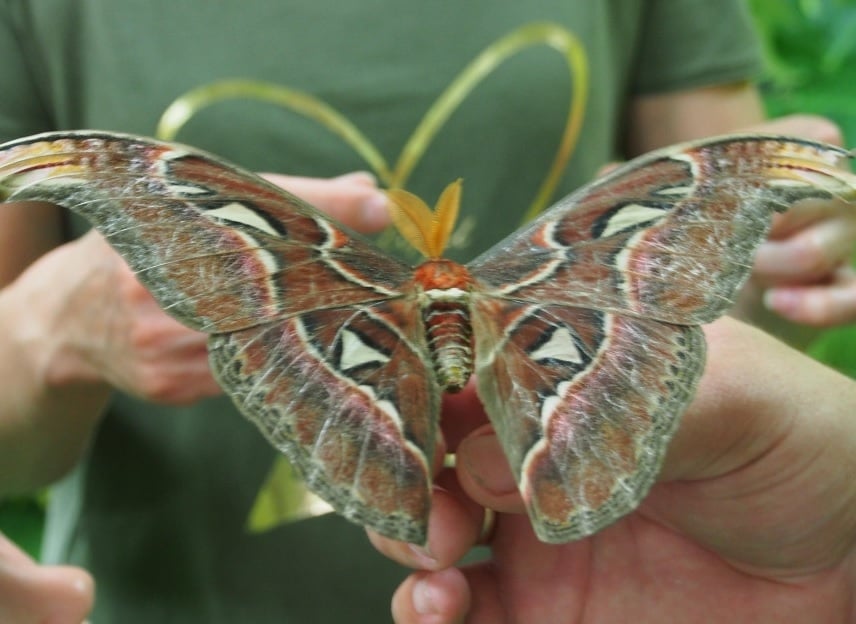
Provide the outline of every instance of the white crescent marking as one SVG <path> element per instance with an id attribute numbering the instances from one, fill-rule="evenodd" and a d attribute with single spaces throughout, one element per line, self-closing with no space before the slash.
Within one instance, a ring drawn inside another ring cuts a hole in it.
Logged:
<path id="1" fill-rule="evenodd" d="M 218 208 L 203 211 L 206 216 L 218 218 L 235 223 L 240 223 L 281 239 L 281 236 L 270 224 L 255 211 L 242 204 L 237 202 L 233 202 L 222 206 Z"/>
<path id="2" fill-rule="evenodd" d="M 535 360 L 553 359 L 580 365 L 583 361 L 582 355 L 576 345 L 573 335 L 569 329 L 565 327 L 560 327 L 554 331 L 548 340 L 537 348 L 534 352 L 530 353 L 530 357 Z"/>
<path id="3" fill-rule="evenodd" d="M 654 194 L 661 196 L 687 196 L 695 190 L 693 184 L 688 186 L 679 186 L 667 187 L 657 190 Z"/>
<path id="4" fill-rule="evenodd" d="M 211 190 L 198 186 L 187 184 L 169 184 L 169 189 L 179 195 L 184 196 L 209 195 L 211 194 Z"/>
<path id="5" fill-rule="evenodd" d="M 389 362 L 389 357 L 380 351 L 365 343 L 359 335 L 349 330 L 345 329 L 341 331 L 341 344 L 342 346 L 339 364 L 342 370 L 346 370 L 357 367 L 362 365 L 376 362 L 383 363 Z"/>
<path id="6" fill-rule="evenodd" d="M 637 204 L 628 204 L 612 215 L 600 236 L 604 238 L 625 230 L 639 224 L 652 221 L 662 217 L 666 214 L 665 210 Z"/>
<path id="7" fill-rule="evenodd" d="M 785 188 L 792 188 L 811 187 L 812 183 L 801 180 L 788 178 L 774 178 L 767 181 L 770 186 Z"/>

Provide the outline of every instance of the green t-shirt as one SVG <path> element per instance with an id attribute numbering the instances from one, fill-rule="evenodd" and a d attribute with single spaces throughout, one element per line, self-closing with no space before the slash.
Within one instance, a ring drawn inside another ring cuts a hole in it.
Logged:
<path id="1" fill-rule="evenodd" d="M 591 178 L 600 165 L 618 155 L 622 115 L 629 96 L 723 83 L 750 78 L 758 68 L 757 53 L 741 2 L 720 0 L 587 0 L 355 2 L 152 0 L 5 0 L 0 11 L 0 140 L 52 129 L 94 128 L 152 135 L 165 107 L 192 88 L 228 78 L 259 79 L 311 93 L 340 111 L 368 136 L 387 161 L 394 162 L 420 118 L 458 73 L 490 43 L 526 23 L 549 21 L 563 26 L 580 38 L 587 53 L 590 82 L 582 134 L 557 191 L 559 197 Z M 80 466 L 54 489 L 49 512 L 45 559 L 83 564 L 99 582 L 94 624 L 386 622 L 391 592 L 407 572 L 372 551 L 361 529 L 333 515 L 281 526 L 259 535 L 245 531 L 247 515 L 276 455 L 259 434 L 224 398 L 179 408 L 157 406 L 117 395 Z M 408 181 L 408 188 L 432 201 L 449 180 L 466 179 L 462 217 L 470 235 L 449 253 L 457 259 L 469 259 L 516 228 L 551 163 L 568 107 L 570 80 L 562 57 L 541 45 L 513 56 L 476 88 L 442 128 Z M 328 177 L 367 167 L 348 147 L 310 120 L 260 102 L 226 101 L 199 112 L 177 137 L 253 169 Z"/>

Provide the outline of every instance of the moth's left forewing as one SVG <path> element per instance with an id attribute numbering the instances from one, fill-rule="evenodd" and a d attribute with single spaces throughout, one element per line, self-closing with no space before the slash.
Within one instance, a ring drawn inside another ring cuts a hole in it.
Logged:
<path id="1" fill-rule="evenodd" d="M 768 232 L 771 215 L 809 197 L 853 196 L 854 177 L 836 166 L 849 152 L 832 146 L 786 138 L 751 136 L 724 138 L 669 148 L 635 160 L 561 201 L 524 230 L 512 236 L 467 266 L 494 290 L 511 297 L 534 302 L 567 301 L 571 288 L 573 304 L 676 323 L 704 323 L 715 319 L 730 307 L 750 272 L 754 253 Z"/>

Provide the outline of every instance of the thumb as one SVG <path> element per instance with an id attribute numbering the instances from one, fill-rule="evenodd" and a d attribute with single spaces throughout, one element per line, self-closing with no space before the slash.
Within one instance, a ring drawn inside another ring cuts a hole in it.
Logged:
<path id="1" fill-rule="evenodd" d="M 0 621 L 24 624 L 47 622 L 59 624 L 81 624 L 90 612 L 94 599 L 94 584 L 90 575 L 81 569 L 68 566 L 40 566 L 7 539 L 0 533 Z"/>
<path id="2" fill-rule="evenodd" d="M 334 178 L 315 178 L 266 173 L 261 175 L 268 180 L 290 192 L 342 223 L 364 233 L 378 232 L 390 224 L 387 196 L 377 186 L 377 180 L 368 172 L 354 172 Z"/>

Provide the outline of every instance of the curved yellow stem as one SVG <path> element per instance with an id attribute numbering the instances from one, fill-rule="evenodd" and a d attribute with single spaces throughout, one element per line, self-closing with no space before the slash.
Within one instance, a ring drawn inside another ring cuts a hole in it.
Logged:
<path id="1" fill-rule="evenodd" d="M 557 151 L 546 176 L 540 186 L 534 200 L 524 215 L 524 221 L 529 220 L 542 211 L 552 197 L 577 142 L 586 104 L 588 85 L 588 65 L 583 46 L 573 34 L 561 26 L 549 23 L 537 23 L 523 26 L 491 44 L 462 70 L 426 113 L 403 148 L 400 156 L 393 169 L 393 186 L 403 187 L 412 171 L 421 159 L 434 137 L 452 114 L 477 86 L 482 81 L 509 58 L 529 48 L 539 45 L 546 45 L 560 52 L 566 61 L 570 76 L 570 94 L 568 111 Z"/>
<path id="2" fill-rule="evenodd" d="M 545 37 L 544 43 L 564 54 L 571 76 L 571 85 L 570 102 L 563 132 L 553 161 L 532 203 L 524 215 L 524 222 L 530 220 L 543 211 L 552 198 L 578 141 L 586 106 L 589 86 L 588 61 L 582 44 L 572 33 L 564 29 L 554 27 L 542 33 Z"/>
<path id="3" fill-rule="evenodd" d="M 404 188 L 411 173 L 421 160 L 436 135 L 453 113 L 481 82 L 509 58 L 531 47 L 545 45 L 558 51 L 565 58 L 570 78 L 569 107 L 559 144 L 551 165 L 524 217 L 524 221 L 531 219 L 543 210 L 553 196 L 577 142 L 586 105 L 588 86 L 588 65 L 583 46 L 575 35 L 560 25 L 549 23 L 534 23 L 520 27 L 490 45 L 465 67 L 427 111 L 404 146 L 394 166 L 390 166 L 371 141 L 342 114 L 321 100 L 307 93 L 276 84 L 247 80 L 225 80 L 198 87 L 181 96 L 166 109 L 158 124 L 156 135 L 165 140 L 173 140 L 185 124 L 201 110 L 223 100 L 244 99 L 269 102 L 315 121 L 341 139 L 357 153 L 377 175 L 382 184 L 390 188 Z"/>
<path id="4" fill-rule="evenodd" d="M 384 183 L 389 185 L 392 177 L 388 164 L 369 139 L 343 115 L 321 100 L 307 93 L 272 83 L 238 79 L 220 81 L 195 88 L 176 99 L 162 114 L 155 135 L 162 140 L 174 140 L 183 126 L 200 111 L 221 101 L 232 99 L 246 99 L 271 103 L 315 121 L 348 144 L 369 166 Z"/>

